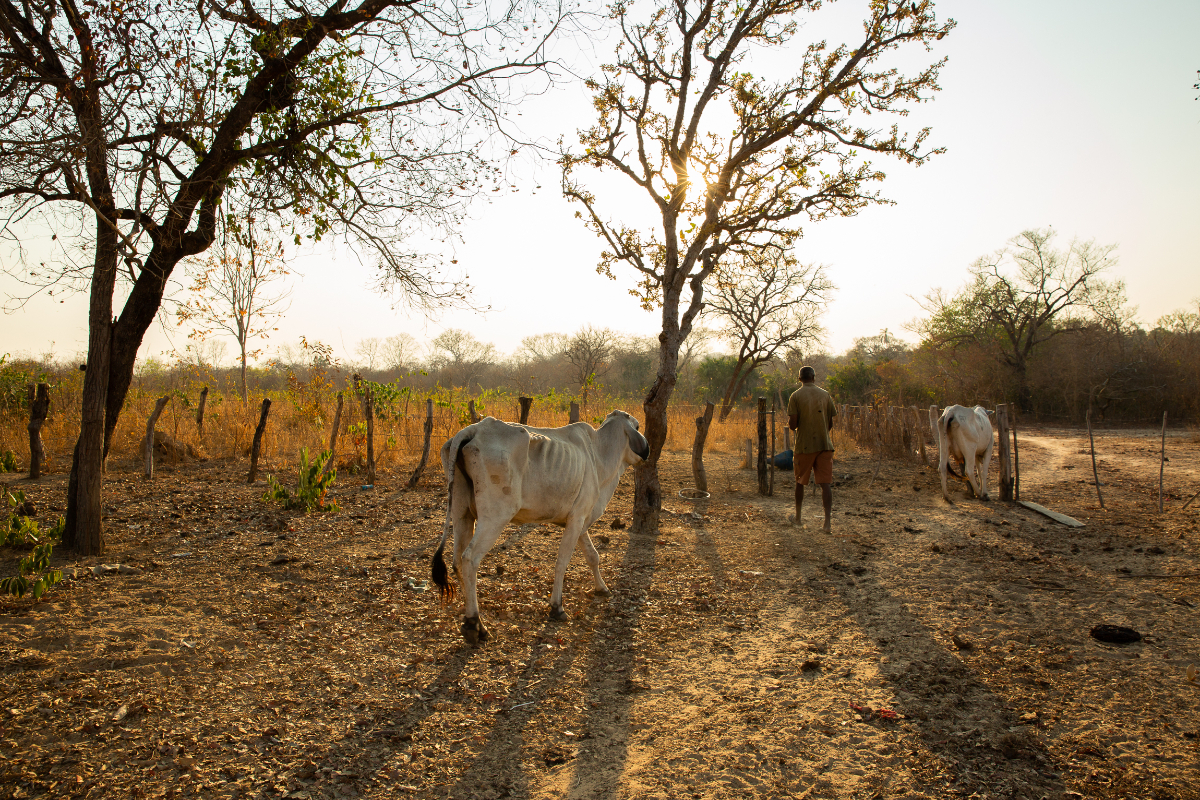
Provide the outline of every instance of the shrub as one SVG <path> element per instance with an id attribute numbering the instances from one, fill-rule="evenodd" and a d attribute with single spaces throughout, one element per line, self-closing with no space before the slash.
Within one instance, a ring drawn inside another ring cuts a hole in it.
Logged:
<path id="1" fill-rule="evenodd" d="M 336 475 L 336 469 L 332 469 L 326 474 L 322 474 L 324 464 L 333 456 L 329 450 L 324 450 L 310 465 L 308 455 L 308 448 L 301 448 L 298 482 L 294 496 L 272 476 L 268 476 L 269 483 L 268 488 L 263 497 L 264 501 L 281 501 L 287 509 L 310 511 L 338 511 L 336 503 L 325 504 L 325 495 L 334 482 Z"/>

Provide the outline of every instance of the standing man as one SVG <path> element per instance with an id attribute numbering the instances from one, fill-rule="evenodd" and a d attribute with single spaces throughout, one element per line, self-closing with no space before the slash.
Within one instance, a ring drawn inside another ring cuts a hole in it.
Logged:
<path id="1" fill-rule="evenodd" d="M 795 480 L 795 514 L 791 521 L 802 528 L 802 509 L 805 486 L 808 482 L 810 473 L 815 471 L 815 481 L 821 488 L 825 519 L 823 531 L 831 533 L 832 494 L 831 490 L 833 446 L 830 434 L 836 409 L 829 394 L 815 384 L 815 369 L 810 366 L 803 366 L 798 374 L 803 385 L 791 395 L 788 404 L 789 428 L 795 431 L 794 462 Z"/>

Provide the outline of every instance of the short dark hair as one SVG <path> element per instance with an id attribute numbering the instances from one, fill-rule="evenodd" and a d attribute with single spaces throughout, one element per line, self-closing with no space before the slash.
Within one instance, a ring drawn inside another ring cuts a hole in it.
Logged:
<path id="1" fill-rule="evenodd" d="M 815 369 L 811 366 L 803 366 L 799 373 L 800 380 L 805 382 L 810 381 L 814 381 L 816 376 Z"/>

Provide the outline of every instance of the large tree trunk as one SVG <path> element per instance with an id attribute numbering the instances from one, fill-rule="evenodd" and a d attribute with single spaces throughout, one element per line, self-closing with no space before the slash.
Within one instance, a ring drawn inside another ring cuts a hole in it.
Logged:
<path id="1" fill-rule="evenodd" d="M 96 254 L 90 295 L 89 316 L 89 345 L 81 405 L 81 424 L 68 489 L 66 524 L 63 543 L 83 555 L 99 555 L 105 550 L 102 519 L 102 498 L 103 464 L 111 429 L 106 418 L 109 395 L 110 370 L 113 348 L 112 305 L 118 254 L 116 233 L 104 221 L 97 220 Z"/>
<path id="2" fill-rule="evenodd" d="M 113 432 L 117 423 L 132 380 L 137 354 L 146 332 L 154 320 L 160 307 L 167 280 L 178 260 L 154 251 L 134 285 L 118 319 L 113 326 L 111 361 L 108 370 L 108 392 L 106 400 L 106 418 L 104 436 L 104 456 L 108 453 Z"/>
<path id="3" fill-rule="evenodd" d="M 650 449 L 649 457 L 635 468 L 635 492 L 631 531 L 642 534 L 657 534 L 662 495 L 657 466 L 668 434 L 667 409 L 669 400 L 677 381 L 677 366 L 679 349 L 683 339 L 676 322 L 678 299 L 665 303 L 663 312 L 664 330 L 659 336 L 660 348 L 659 371 L 643 404 L 646 421 L 645 435 Z"/>

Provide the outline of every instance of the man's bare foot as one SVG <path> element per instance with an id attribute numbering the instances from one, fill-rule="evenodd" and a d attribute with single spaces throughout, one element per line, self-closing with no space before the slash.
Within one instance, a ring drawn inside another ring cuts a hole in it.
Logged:
<path id="1" fill-rule="evenodd" d="M 795 527 L 804 528 L 805 526 L 802 519 L 798 520 L 796 514 L 788 514 L 788 523 Z"/>
<path id="2" fill-rule="evenodd" d="M 828 534 L 832 533 L 831 521 L 827 519 L 823 524 L 823 528 L 824 533 Z"/>

